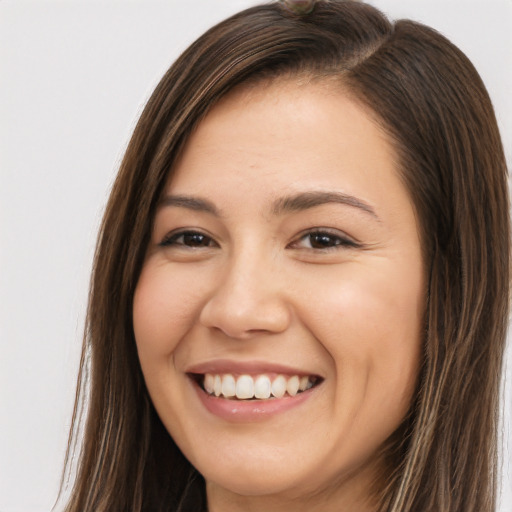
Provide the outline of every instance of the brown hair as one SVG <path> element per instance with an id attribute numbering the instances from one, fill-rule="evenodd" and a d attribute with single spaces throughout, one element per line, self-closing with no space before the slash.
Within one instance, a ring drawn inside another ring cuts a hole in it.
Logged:
<path id="1" fill-rule="evenodd" d="M 405 19 L 392 24 L 379 11 L 361 2 L 341 1 L 317 2 L 311 14 L 298 16 L 276 3 L 247 9 L 214 27 L 192 44 L 162 78 L 143 112 L 129 144 L 110 197 L 99 236 L 93 272 L 88 313 L 71 439 L 66 460 L 70 467 L 73 441 L 79 437 L 81 412 L 86 401 L 88 411 L 77 474 L 67 512 L 205 510 L 204 482 L 177 448 L 152 407 L 138 361 L 132 325 L 132 300 L 150 236 L 155 206 L 180 151 L 194 127 L 220 98 L 242 82 L 282 76 L 338 77 L 343 90 L 369 108 L 390 137 L 398 156 L 397 166 L 413 200 L 419 220 L 429 282 L 425 341 L 420 382 L 408 419 L 385 448 L 391 467 L 379 488 L 380 511 L 492 512 L 495 506 L 497 426 L 500 381 L 508 310 L 509 272 L 509 224 L 505 158 L 490 99 L 479 76 L 464 54 L 436 31 Z"/>

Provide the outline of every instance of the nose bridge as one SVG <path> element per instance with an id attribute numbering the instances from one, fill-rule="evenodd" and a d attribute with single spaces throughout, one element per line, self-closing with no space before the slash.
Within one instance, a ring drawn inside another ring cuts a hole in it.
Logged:
<path id="1" fill-rule="evenodd" d="M 246 338 L 258 333 L 264 332 L 275 333 L 285 330 L 290 320 L 290 313 L 289 306 L 286 300 L 278 264 L 270 251 L 266 251 L 255 244 L 247 244 L 235 251 L 228 257 L 217 277 L 212 295 L 204 306 L 200 318 L 202 324 L 210 328 L 221 330 L 228 336 L 234 338 Z"/>

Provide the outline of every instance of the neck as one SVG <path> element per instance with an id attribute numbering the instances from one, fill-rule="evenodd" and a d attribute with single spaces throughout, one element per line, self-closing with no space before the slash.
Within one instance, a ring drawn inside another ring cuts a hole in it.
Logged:
<path id="1" fill-rule="evenodd" d="M 361 480 L 355 481 L 350 480 L 340 484 L 333 489 L 308 494 L 300 493 L 283 493 L 268 495 L 246 495 L 238 494 L 211 482 L 206 483 L 208 506 L 208 512 L 288 512 L 292 510 L 296 512 L 352 512 L 356 510 L 360 512 L 378 512 L 378 505 L 369 496 L 370 481 L 365 483 L 369 485 L 361 485 Z"/>

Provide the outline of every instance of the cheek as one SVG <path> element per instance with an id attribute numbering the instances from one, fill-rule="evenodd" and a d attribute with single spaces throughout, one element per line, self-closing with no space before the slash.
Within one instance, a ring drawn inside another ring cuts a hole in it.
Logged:
<path id="1" fill-rule="evenodd" d="M 420 268 L 406 281 L 400 280 L 383 262 L 383 266 L 367 266 L 353 267 L 337 279 L 326 279 L 323 291 L 315 300 L 315 312 L 304 313 L 309 317 L 310 327 L 332 358 L 342 385 L 361 385 L 362 380 L 375 393 L 368 393 L 367 397 L 374 397 L 378 400 L 390 400 L 392 392 L 396 398 L 403 397 L 398 402 L 409 402 L 418 374 L 423 331 L 424 302 L 424 282 Z"/>
<path id="2" fill-rule="evenodd" d="M 165 356 L 172 353 L 189 328 L 198 310 L 199 294 L 191 286 L 191 282 L 187 275 L 182 272 L 174 272 L 171 276 L 169 270 L 163 266 L 152 265 L 147 263 L 143 269 L 135 291 L 133 307 L 133 320 L 135 337 L 140 356 Z"/>

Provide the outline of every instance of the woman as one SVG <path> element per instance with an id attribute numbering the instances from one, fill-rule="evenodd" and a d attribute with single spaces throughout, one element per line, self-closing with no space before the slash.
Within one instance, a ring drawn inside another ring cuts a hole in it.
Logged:
<path id="1" fill-rule="evenodd" d="M 277 3 L 251 8 L 216 26 L 196 41 L 167 72 L 146 106 L 129 144 L 107 208 L 96 254 L 80 383 L 83 389 L 91 364 L 90 396 L 78 477 L 67 510 L 225 510 L 492 511 L 495 504 L 496 427 L 499 387 L 508 308 L 509 230 L 505 159 L 490 100 L 476 71 L 460 51 L 435 31 L 407 20 L 392 24 L 372 7 L 351 1 Z"/>

